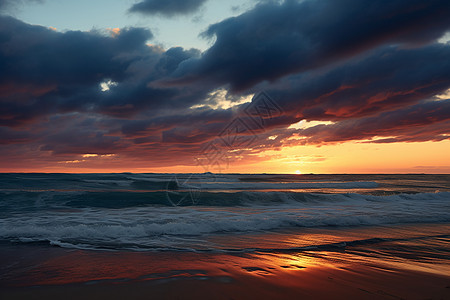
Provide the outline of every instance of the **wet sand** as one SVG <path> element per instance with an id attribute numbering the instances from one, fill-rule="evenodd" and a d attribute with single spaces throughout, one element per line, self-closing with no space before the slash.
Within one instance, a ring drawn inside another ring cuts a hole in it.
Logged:
<path id="1" fill-rule="evenodd" d="M 0 299 L 278 299 L 282 298 L 289 299 L 450 299 L 450 277 L 447 265 L 434 266 L 403 259 L 401 263 L 397 260 L 368 257 L 346 251 L 306 251 L 299 253 L 255 253 L 227 254 L 176 252 L 115 252 L 74 250 L 38 245 L 2 245 Z"/>
<path id="2" fill-rule="evenodd" d="M 351 270 L 339 270 L 326 268 L 312 269 L 305 272 L 287 272 L 270 276 L 242 273 L 233 278 L 227 277 L 179 276 L 172 279 L 124 283 L 78 284 L 71 284 L 63 286 L 47 286 L 7 289 L 1 290 L 1 299 L 449 299 L 450 294 L 449 278 L 416 272 L 410 272 L 378 270 L 358 267 Z"/>

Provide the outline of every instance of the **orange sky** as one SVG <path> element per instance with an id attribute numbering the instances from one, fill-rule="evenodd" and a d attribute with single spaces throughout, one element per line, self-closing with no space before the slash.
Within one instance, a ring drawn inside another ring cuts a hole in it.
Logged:
<path id="1" fill-rule="evenodd" d="M 435 142 L 398 143 L 382 144 L 351 142 L 322 146 L 302 146 L 286 147 L 279 151 L 270 150 L 257 154 L 252 161 L 246 160 L 232 161 L 229 166 L 223 168 L 222 173 L 294 173 L 298 171 L 305 173 L 450 173 L 450 141 Z M 128 172 L 201 173 L 206 171 L 200 166 L 196 166 L 194 161 L 191 165 L 179 165 L 168 167 L 152 168 L 150 162 L 128 159 L 117 156 L 106 156 L 102 157 L 91 155 L 86 155 L 78 160 L 47 163 L 33 167 L 26 166 L 20 167 L 16 164 L 6 167 L 0 167 L 0 172 L 64 172 L 73 173 Z M 213 167 L 209 170 L 217 172 Z"/>
<path id="2" fill-rule="evenodd" d="M 196 1 L 209 7 L 205 12 L 198 5 L 184 11 L 177 5 L 167 7 L 166 15 L 160 15 L 156 29 L 153 21 L 134 23 L 129 5 L 107 7 L 102 14 L 119 16 L 105 24 L 95 15 L 79 18 L 78 11 L 96 11 L 91 6 L 77 2 L 70 10 L 53 7 L 49 1 L 29 1 L 16 6 L 6 0 L 0 15 L 0 36 L 9 37 L 0 41 L 0 172 L 85 172 L 278 173 L 450 173 L 450 10 L 446 1 L 396 1 L 389 5 L 376 5 L 368 9 L 365 3 L 355 0 L 349 5 L 340 5 L 338 0 L 270 1 L 241 1 L 238 9 L 229 1 Z M 72 11 L 76 22 L 64 25 L 51 17 L 63 12 Z M 181 18 L 195 12 L 206 14 L 194 22 Z M 195 34 L 199 46 L 186 42 L 186 35 Z M 29 13 L 16 15 L 15 8 L 20 8 Z"/>

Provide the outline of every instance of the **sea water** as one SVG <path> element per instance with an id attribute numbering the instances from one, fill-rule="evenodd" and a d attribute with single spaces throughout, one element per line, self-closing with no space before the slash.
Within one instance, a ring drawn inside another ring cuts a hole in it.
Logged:
<path id="1" fill-rule="evenodd" d="M 315 249 L 328 249 L 366 243 L 374 244 L 392 240 L 425 239 L 433 237 L 448 244 L 450 233 L 446 224 L 450 223 L 450 175 L 338 175 L 216 174 L 122 174 L 0 174 L 0 243 L 4 245 L 8 243 L 29 245 L 38 244 L 74 249 L 121 251 L 143 251 L 244 252 L 296 251 Z M 377 234 L 338 234 L 342 232 L 362 232 L 368 228 L 377 227 L 407 226 L 409 224 L 442 224 L 439 231 L 419 233 L 415 230 L 387 234 L 380 229 Z M 334 239 L 322 233 L 331 231 Z"/>

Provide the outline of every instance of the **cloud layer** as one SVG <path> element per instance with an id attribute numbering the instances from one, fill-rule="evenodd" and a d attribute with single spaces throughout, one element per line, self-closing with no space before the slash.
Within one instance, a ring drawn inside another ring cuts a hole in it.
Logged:
<path id="1" fill-rule="evenodd" d="M 49 28 L 29 24 L 9 16 L 0 15 L 0 152 L 3 166 L 14 166 L 14 161 L 39 165 L 111 159 L 111 165 L 120 164 L 118 158 L 154 166 L 189 165 L 207 148 L 227 153 L 231 149 L 223 139 L 224 130 L 229 129 L 241 140 L 241 146 L 235 143 L 232 156 L 251 157 L 261 151 L 299 144 L 319 145 L 352 141 L 380 143 L 428 141 L 440 141 L 450 138 L 450 109 L 448 96 L 436 97 L 450 90 L 450 43 L 437 42 L 450 28 L 450 7 L 446 1 L 409 1 L 403 0 L 368 2 L 352 0 L 263 1 L 247 12 L 211 25 L 202 35 L 216 39 L 213 45 L 203 53 L 196 49 L 173 48 L 165 49 L 149 44 L 153 37 L 151 30 L 133 27 L 100 31 L 75 31 L 59 32 Z M 206 1 L 156 1 L 142 1 L 130 10 L 151 14 L 175 15 L 192 12 Z M 266 107 L 255 101 L 251 104 L 260 114 L 255 122 L 255 116 L 248 116 L 247 96 L 265 90 L 277 107 L 276 114 L 270 115 Z M 297 129 L 289 126 L 301 121 L 327 121 L 332 123 Z M 86 153 L 99 155 L 82 158 Z M 0 8 L 9 2 L 1 0 Z"/>
<path id="2" fill-rule="evenodd" d="M 176 82 L 189 83 L 197 80 L 212 81 L 216 84 L 229 84 L 233 90 L 241 91 L 263 81 L 272 81 L 287 75 L 312 70 L 346 60 L 377 47 L 388 44 L 412 47 L 434 42 L 444 34 L 450 26 L 450 6 L 443 0 L 425 1 L 418 0 L 372 1 L 346 0 L 298 1 L 287 0 L 280 4 L 269 1 L 265 1 L 252 10 L 241 15 L 212 25 L 204 32 L 204 36 L 217 38 L 215 44 L 204 53 L 202 57 L 184 62 L 174 74 Z"/>

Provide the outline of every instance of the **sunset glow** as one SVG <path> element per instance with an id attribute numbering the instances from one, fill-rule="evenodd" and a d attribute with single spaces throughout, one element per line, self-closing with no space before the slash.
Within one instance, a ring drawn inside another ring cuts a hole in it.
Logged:
<path id="1" fill-rule="evenodd" d="M 0 5 L 4 11 L 0 17 L 0 35 L 11 37 L 1 42 L 3 74 L 0 84 L 0 172 L 79 172 L 262 173 L 450 173 L 450 94 L 449 55 L 450 49 L 447 19 L 440 4 L 423 4 L 428 10 L 399 1 L 393 9 L 383 5 L 368 11 L 361 1 L 346 10 L 333 1 L 323 0 L 326 5 L 299 1 L 254 2 L 233 0 L 228 2 L 197 0 L 170 6 L 143 1 L 129 7 L 123 3 L 92 5 L 85 20 L 55 18 L 63 7 L 31 0 L 26 7 L 7 1 Z M 67 4 L 67 9 L 81 15 L 83 5 Z M 387 15 L 392 16 L 390 29 L 378 25 Z M 187 18 L 199 13 L 192 22 Z M 354 24 L 356 14 L 361 24 Z M 340 28 L 338 35 L 330 28 Z M 105 20 L 104 15 L 117 16 Z M 262 38 L 260 32 L 271 33 Z"/>

